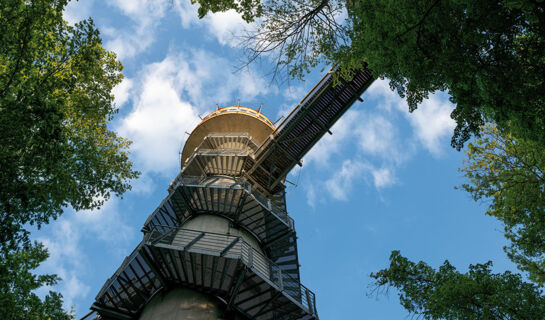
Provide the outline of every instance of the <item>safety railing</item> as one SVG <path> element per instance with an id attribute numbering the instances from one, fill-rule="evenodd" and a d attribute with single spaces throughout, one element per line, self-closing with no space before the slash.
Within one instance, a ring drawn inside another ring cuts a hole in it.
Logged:
<path id="1" fill-rule="evenodd" d="M 277 289 L 296 302 L 309 313 L 315 315 L 316 313 L 315 300 L 315 294 L 297 280 L 284 271 L 277 265 L 239 236 L 235 236 L 167 226 L 155 226 L 149 235 L 148 242 L 151 245 L 163 244 L 181 250 L 195 251 L 201 253 L 209 253 L 213 255 L 235 257 L 241 259 L 245 265 L 262 278 L 272 283 Z"/>
<path id="2" fill-rule="evenodd" d="M 267 209 L 281 220 L 285 222 L 292 230 L 294 227 L 294 220 L 289 216 L 284 208 L 278 205 L 273 201 L 255 188 L 252 188 L 251 184 L 244 178 L 236 178 L 229 177 L 233 180 L 223 179 L 219 175 L 217 180 L 213 180 L 214 177 L 188 176 L 180 174 L 171 182 L 170 189 L 176 188 L 179 185 L 202 187 L 204 186 L 213 187 L 228 188 L 237 187 L 245 189 L 261 206 Z"/>

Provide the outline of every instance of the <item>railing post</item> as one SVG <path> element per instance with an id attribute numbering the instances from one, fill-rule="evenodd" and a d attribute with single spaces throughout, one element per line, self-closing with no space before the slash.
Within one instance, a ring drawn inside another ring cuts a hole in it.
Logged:
<path id="1" fill-rule="evenodd" d="M 277 269 L 278 282 L 280 291 L 283 291 L 283 284 L 282 273 L 280 268 Z"/>
<path id="2" fill-rule="evenodd" d="M 248 264 L 251 269 L 253 266 L 253 248 L 250 244 L 249 246 L 248 251 Z"/>
<path id="3" fill-rule="evenodd" d="M 269 199 L 267 199 L 267 206 L 269 211 L 272 211 L 272 207 L 271 200 Z"/>
<path id="4" fill-rule="evenodd" d="M 316 298 L 314 294 L 313 296 L 313 302 L 312 300 L 313 306 L 313 314 L 316 314 Z"/>
<path id="5" fill-rule="evenodd" d="M 308 307 L 310 313 L 312 314 L 316 313 L 314 311 L 312 300 L 311 302 L 309 291 L 308 288 L 305 288 L 305 293 L 307 301 Z"/>

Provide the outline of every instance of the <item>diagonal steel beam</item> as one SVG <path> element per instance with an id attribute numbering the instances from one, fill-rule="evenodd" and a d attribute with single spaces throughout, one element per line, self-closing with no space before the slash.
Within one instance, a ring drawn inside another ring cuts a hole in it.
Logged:
<path id="1" fill-rule="evenodd" d="M 204 234 L 206 233 L 202 232 L 198 235 L 185 246 L 184 245 L 183 250 L 188 250 L 196 243 L 206 235 Z"/>
<path id="2" fill-rule="evenodd" d="M 240 239 L 240 237 L 237 237 L 225 248 L 221 251 L 220 256 L 224 256 L 227 252 L 237 244 Z"/>
<path id="3" fill-rule="evenodd" d="M 242 267 L 242 269 L 239 274 L 237 281 L 235 285 L 231 291 L 230 298 L 228 303 L 227 308 L 229 311 L 231 309 L 236 297 L 237 297 L 239 289 L 242 284 L 247 271 L 247 267 Z"/>

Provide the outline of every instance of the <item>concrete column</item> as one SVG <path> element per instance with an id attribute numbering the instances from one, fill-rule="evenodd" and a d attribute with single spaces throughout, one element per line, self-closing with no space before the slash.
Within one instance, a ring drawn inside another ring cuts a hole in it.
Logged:
<path id="1" fill-rule="evenodd" d="M 190 289 L 178 288 L 165 293 L 160 294 L 153 298 L 144 309 L 139 319 L 142 320 L 229 320 L 222 317 L 224 310 L 222 304 L 211 297 Z"/>

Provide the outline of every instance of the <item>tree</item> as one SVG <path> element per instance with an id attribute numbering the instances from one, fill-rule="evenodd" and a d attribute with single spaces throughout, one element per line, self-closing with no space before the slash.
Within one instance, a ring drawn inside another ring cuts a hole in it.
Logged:
<path id="1" fill-rule="evenodd" d="M 433 319 L 496 320 L 503 319 L 508 320 L 523 319 L 534 320 L 545 319 L 545 298 L 542 293 L 535 285 L 522 281 L 520 275 L 513 274 L 508 271 L 500 274 L 491 273 L 492 263 L 470 265 L 467 273 L 460 273 L 446 260 L 437 271 L 422 261 L 415 263 L 402 256 L 399 251 L 393 251 L 390 257 L 390 266 L 371 275 L 375 282 L 375 290 L 385 290 L 390 287 L 396 288 L 399 292 L 400 301 L 403 307 L 412 314 L 423 319 Z"/>
<path id="2" fill-rule="evenodd" d="M 269 0 L 245 2 L 246 7 L 233 6 L 230 0 L 199 0 L 201 17 L 208 11 L 219 11 L 234 8 L 243 13 L 247 22 L 260 17 L 258 31 L 249 33 L 243 42 L 252 61 L 262 54 L 273 54 L 278 70 L 285 66 L 291 77 L 301 77 L 314 66 L 324 63 L 340 67 L 343 76 L 349 77 L 355 68 L 360 68 L 362 61 L 368 62 L 376 77 L 390 78 L 390 86 L 407 99 L 411 111 L 415 110 L 421 101 L 437 90 L 448 91 L 456 107 L 451 115 L 457 123 L 451 143 L 459 150 L 472 134 L 478 134 L 482 124 L 491 119 L 503 128 L 509 127 L 515 136 L 534 140 L 545 146 L 545 69 L 545 2 L 539 0 L 481 1 L 445 0 L 387 0 L 383 1 L 357 0 Z M 347 12 L 347 18 L 343 21 L 343 12 Z"/>
<path id="3" fill-rule="evenodd" d="M 30 264 L 35 265 L 45 259 L 45 249 L 29 241 L 28 225 L 40 226 L 58 217 L 68 205 L 77 210 L 99 208 L 112 194 L 119 195 L 130 189 L 129 181 L 138 176 L 128 158 L 127 148 L 130 142 L 108 129 L 108 123 L 117 112 L 111 92 L 112 88 L 122 80 L 122 66 L 113 53 L 105 50 L 101 45 L 101 38 L 92 20 L 82 21 L 72 28 L 61 17 L 67 0 L 2 0 L 0 4 L 0 108 L 0 224 L 0 277 L 29 277 L 30 272 L 14 272 Z M 26 288 L 17 286 L 27 282 L 14 280 L 8 287 L 3 287 L 0 308 L 8 314 L 13 306 L 8 294 L 30 293 Z M 61 297 L 52 294 L 41 306 L 54 307 Z M 34 281 L 30 287 L 51 283 L 53 278 L 45 277 Z M 33 303 L 24 306 L 30 314 L 38 314 Z M 32 260 L 32 254 L 41 254 L 42 259 Z"/>
<path id="4" fill-rule="evenodd" d="M 33 270 L 37 268 L 48 256 L 47 250 L 41 244 L 33 243 L 29 248 L 19 248 L 11 251 L 6 255 L 2 257 L 4 259 L 0 265 L 1 270 L 0 275 L 0 318 L 5 320 L 26 319 L 39 319 L 68 320 L 74 318 L 74 314 L 64 311 L 62 307 L 62 297 L 60 294 L 50 291 L 43 301 L 32 291 L 46 285 L 55 285 L 59 279 L 54 275 L 38 275 L 33 274 Z"/>
<path id="5" fill-rule="evenodd" d="M 501 132 L 494 126 L 488 125 L 483 128 L 481 138 L 468 144 L 464 165 L 460 170 L 470 183 L 462 184 L 463 189 L 470 193 L 475 201 L 489 201 L 488 214 L 495 217 L 504 223 L 506 237 L 512 243 L 505 249 L 509 257 L 517 264 L 520 269 L 528 272 L 531 280 L 541 285 L 545 285 L 545 148 L 534 142 L 526 140 L 513 138 L 510 134 Z"/>

